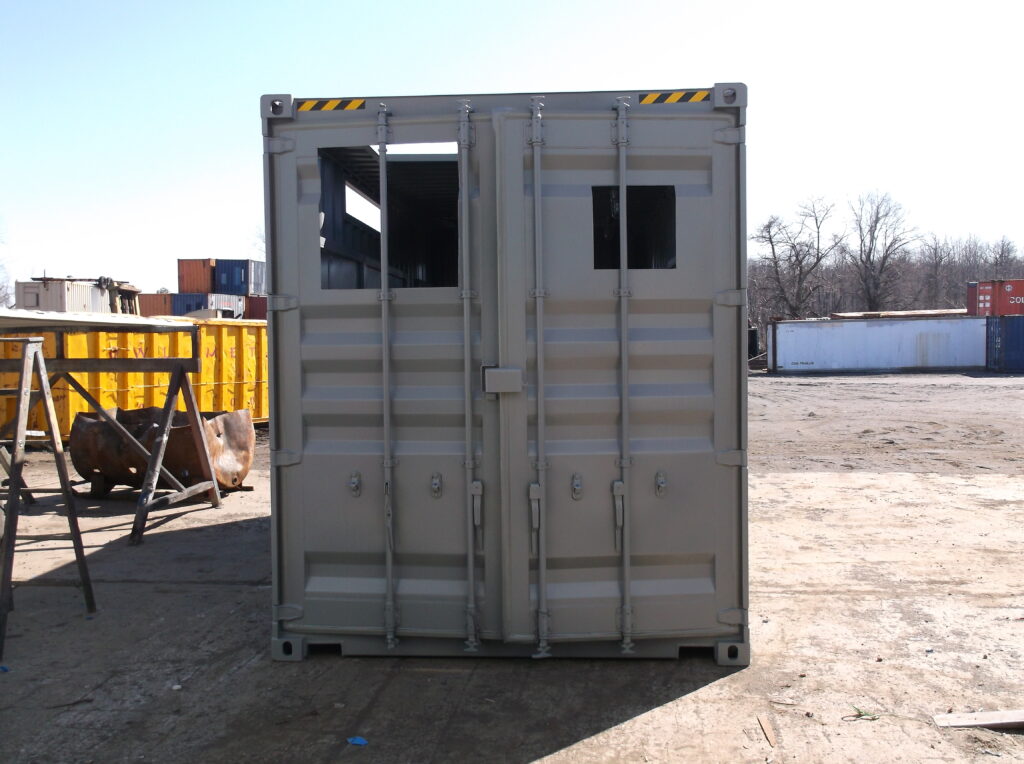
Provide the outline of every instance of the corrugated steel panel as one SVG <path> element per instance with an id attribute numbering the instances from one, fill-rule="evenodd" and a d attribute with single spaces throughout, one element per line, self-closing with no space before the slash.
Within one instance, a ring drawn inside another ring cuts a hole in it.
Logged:
<path id="1" fill-rule="evenodd" d="M 110 313 L 110 300 L 107 290 L 99 288 L 95 283 L 60 280 L 17 282 L 15 289 L 16 309 L 33 309 L 63 312 L 87 312 Z"/>
<path id="2" fill-rule="evenodd" d="M 269 415 L 268 386 L 268 353 L 266 321 L 194 320 L 200 327 L 201 371 L 190 375 L 201 411 L 228 411 L 244 408 L 251 410 L 255 422 L 267 422 Z M 64 352 L 66 358 L 158 358 L 190 356 L 192 351 L 189 333 L 103 332 L 66 334 Z M 118 407 L 128 409 L 163 405 L 169 379 L 165 373 L 92 372 L 73 375 L 106 408 Z M 83 399 L 61 382 L 52 391 L 62 437 L 68 437 L 75 414 L 90 410 Z M 44 337 L 44 356 L 54 359 L 56 349 L 54 332 L 42 331 L 33 334 Z M 7 358 L 19 358 L 20 347 L 10 343 L 0 343 L 0 354 Z M 36 429 L 45 429 L 42 409 L 35 406 L 28 427 Z M 0 372 L 0 387 L 17 387 L 17 374 Z M 9 397 L 1 401 L 7 422 L 14 416 L 16 401 Z M 179 399 L 178 410 L 186 410 Z"/>
<path id="3" fill-rule="evenodd" d="M 986 366 L 988 370 L 998 372 L 1024 372 L 1024 316 L 993 316 L 987 318 L 987 335 Z"/>
<path id="4" fill-rule="evenodd" d="M 221 259 L 216 262 L 215 275 L 215 291 L 223 294 L 244 295 L 259 295 L 266 294 L 266 266 L 263 261 L 249 260 L 229 260 Z"/>
<path id="5" fill-rule="evenodd" d="M 145 316 L 163 316 L 174 315 L 172 297 L 171 293 L 140 293 L 138 296 L 139 301 L 140 315 Z"/>
<path id="6" fill-rule="evenodd" d="M 208 258 L 202 259 L 178 259 L 178 291 L 184 293 L 211 293 L 216 292 L 215 279 L 215 268 L 217 260 Z"/>
<path id="7" fill-rule="evenodd" d="M 785 321 L 772 324 L 768 333 L 769 370 L 787 373 L 811 372 L 886 371 L 971 368 L 983 368 L 985 364 L 985 319 L 965 317 L 944 319 L 872 319 L 801 321 Z"/>
<path id="8" fill-rule="evenodd" d="M 968 288 L 968 308 L 970 312 L 972 298 L 975 303 L 973 315 L 984 316 L 1024 315 L 1024 279 L 1013 279 L 1011 280 L 998 280 L 969 283 Z"/>
<path id="9" fill-rule="evenodd" d="M 693 91 L 552 94 L 544 98 L 542 122 L 528 96 L 472 96 L 472 115 L 453 97 L 387 98 L 396 120 L 380 129 L 396 143 L 464 140 L 456 168 L 430 189 L 408 183 L 429 160 L 383 160 L 389 198 L 381 199 L 379 158 L 367 149 L 389 115 L 332 109 L 343 99 L 294 101 L 288 96 L 264 97 L 273 371 L 274 658 L 301 659 L 309 643 L 341 644 L 344 654 L 448 654 L 521 655 L 677 657 L 680 646 L 714 646 L 721 663 L 748 661 L 746 617 L 746 347 L 743 126 L 746 91 L 740 84 Z M 326 205 L 328 167 L 350 160 L 346 152 L 363 157 L 339 176 L 380 207 L 395 254 L 384 269 L 378 239 L 349 247 L 342 186 Z M 328 272 L 347 263 L 363 275 L 336 279 Z M 620 98 L 633 98 L 628 122 Z M 436 161 L 423 176 L 442 177 Z M 619 253 L 631 267 L 619 272 Z"/>

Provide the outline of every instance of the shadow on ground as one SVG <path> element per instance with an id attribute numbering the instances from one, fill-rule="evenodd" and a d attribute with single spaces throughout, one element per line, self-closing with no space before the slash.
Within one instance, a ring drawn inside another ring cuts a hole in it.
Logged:
<path id="1" fill-rule="evenodd" d="M 364 761 L 413 762 L 476 760 L 526 762 L 557 751 L 698 690 L 736 671 L 714 665 L 710 649 L 684 653 L 678 661 L 376 658 L 349 658 L 317 652 L 301 663 L 275 663 L 269 659 L 270 613 L 269 519 L 265 516 L 228 520 L 231 512 L 192 505 L 155 513 L 142 547 L 126 543 L 135 504 L 122 501 L 83 501 L 81 512 L 100 612 L 85 619 L 63 518 L 58 496 L 43 494 L 28 514 L 40 522 L 48 512 L 46 533 L 26 528 L 17 554 L 60 553 L 64 562 L 20 583 L 11 623 L 0 727 L 0 760 L 138 759 L 165 761 Z M 346 742 L 357 735 L 369 741 L 365 747 Z"/>

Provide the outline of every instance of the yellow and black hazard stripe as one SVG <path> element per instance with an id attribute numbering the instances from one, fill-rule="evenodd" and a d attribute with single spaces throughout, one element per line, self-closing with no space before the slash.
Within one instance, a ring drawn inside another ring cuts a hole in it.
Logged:
<path id="1" fill-rule="evenodd" d="M 299 101 L 298 111 L 302 112 L 308 111 L 356 110 L 365 108 L 365 99 L 355 98 L 349 99 L 325 99 L 317 100 L 315 99 Z"/>
<path id="2" fill-rule="evenodd" d="M 644 105 L 667 103 L 698 102 L 709 100 L 710 90 L 690 90 L 686 91 L 671 91 L 665 92 L 643 93 L 639 94 L 639 104 Z"/>

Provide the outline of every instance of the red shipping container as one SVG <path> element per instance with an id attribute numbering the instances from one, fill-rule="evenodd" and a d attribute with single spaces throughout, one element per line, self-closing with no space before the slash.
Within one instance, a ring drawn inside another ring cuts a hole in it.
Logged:
<path id="1" fill-rule="evenodd" d="M 172 296 L 168 293 L 141 293 L 138 295 L 140 315 L 145 317 L 154 316 L 168 316 L 173 315 L 172 306 Z"/>
<path id="2" fill-rule="evenodd" d="M 178 259 L 178 293 L 215 293 L 215 273 L 216 259 Z"/>
<path id="3" fill-rule="evenodd" d="M 246 298 L 245 319 L 267 320 L 267 296 L 248 296 Z"/>
<path id="4" fill-rule="evenodd" d="M 991 316 L 1024 315 L 1024 279 L 972 282 L 968 283 L 967 302 L 967 314 L 974 316 Z"/>

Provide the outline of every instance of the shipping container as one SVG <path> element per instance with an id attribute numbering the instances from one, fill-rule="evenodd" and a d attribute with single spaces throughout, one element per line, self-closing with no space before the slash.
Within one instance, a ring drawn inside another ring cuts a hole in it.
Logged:
<path id="1" fill-rule="evenodd" d="M 342 99 L 263 98 L 272 367 L 273 657 L 300 660 L 312 643 L 336 646 L 346 655 L 512 655 L 677 657 L 682 647 L 710 647 L 723 665 L 748 663 L 746 535 L 746 282 L 744 210 L 744 85 L 722 84 L 698 90 Z M 407 144 L 436 143 L 431 154 Z"/>
<path id="2" fill-rule="evenodd" d="M 269 416 L 268 399 L 268 348 L 265 322 L 228 320 L 182 320 L 183 325 L 199 324 L 201 371 L 190 375 L 200 409 L 209 412 L 249 409 L 255 422 L 266 422 Z M 65 358 L 162 358 L 191 356 L 192 346 L 190 333 L 149 333 L 141 331 L 92 331 L 65 334 L 63 351 Z M 166 373 L 138 372 L 81 372 L 73 375 L 105 408 L 132 409 L 163 405 L 170 375 Z M 88 404 L 62 380 L 52 390 L 61 435 L 67 439 L 76 413 L 90 411 Z M 44 336 L 44 356 L 49 359 L 56 357 L 56 339 L 53 331 L 36 331 L 13 336 Z M 46 429 L 42 411 L 37 405 L 30 416 L 29 429 Z M 20 358 L 21 348 L 13 343 L 1 343 L 0 357 Z M 18 384 L 17 373 L 0 373 L 0 387 L 15 388 Z M 8 422 L 14 417 L 16 401 L 9 397 L 1 401 Z M 179 400 L 177 409 L 185 411 L 183 401 Z"/>
<path id="3" fill-rule="evenodd" d="M 986 366 L 989 371 L 1013 373 L 1024 373 L 1024 316 L 992 316 L 987 318 Z"/>
<path id="4" fill-rule="evenodd" d="M 147 317 L 150 316 L 168 316 L 173 315 L 172 295 L 169 293 L 142 293 L 138 295 L 140 310 L 140 315 Z"/>
<path id="5" fill-rule="evenodd" d="M 768 326 L 768 370 L 783 373 L 917 371 L 984 368 L 985 362 L 985 318 L 963 318 L 849 319 L 798 320 L 773 322 Z"/>
<path id="6" fill-rule="evenodd" d="M 213 293 L 217 291 L 215 284 L 215 269 L 217 261 L 213 259 L 206 258 L 202 259 L 178 259 L 178 292 L 187 293 Z"/>
<path id="7" fill-rule="evenodd" d="M 20 281 L 15 283 L 15 308 L 22 309 L 67 312 L 84 312 L 111 313 L 110 296 L 108 290 L 99 287 L 95 281 L 79 281 L 63 279 L 44 279 L 46 280 Z"/>
<path id="8" fill-rule="evenodd" d="M 195 293 L 172 294 L 172 314 L 182 316 L 198 311 L 214 310 L 219 311 L 221 316 L 227 318 L 242 318 L 245 313 L 245 298 L 238 295 Z"/>
<path id="9" fill-rule="evenodd" d="M 1024 279 L 1012 279 L 975 282 L 969 282 L 967 292 L 967 311 L 969 315 L 984 316 L 1024 315 Z"/>
<path id="10" fill-rule="evenodd" d="M 267 294 L 266 285 L 266 265 L 264 261 L 248 260 L 229 260 L 219 259 L 216 264 L 215 273 L 215 291 L 223 294 L 244 295 L 263 295 Z"/>
<path id="11" fill-rule="evenodd" d="M 245 319 L 265 320 L 267 316 L 267 296 L 250 296 L 246 298 L 246 304 Z"/>

